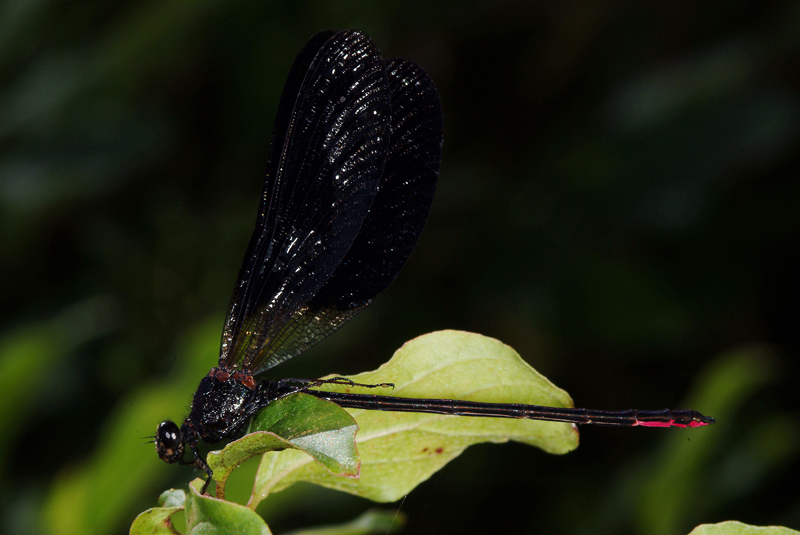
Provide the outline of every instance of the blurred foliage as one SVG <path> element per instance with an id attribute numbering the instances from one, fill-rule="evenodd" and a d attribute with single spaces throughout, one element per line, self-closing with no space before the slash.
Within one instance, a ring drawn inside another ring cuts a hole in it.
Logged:
<path id="1" fill-rule="evenodd" d="M 608 408 L 690 406 L 719 418 L 716 427 L 701 430 L 583 429 L 581 448 L 565 457 L 549 458 L 522 446 L 475 446 L 396 506 L 408 515 L 407 533 L 513 532 L 687 533 L 696 524 L 738 519 L 751 524 L 800 526 L 797 393 L 800 285 L 794 253 L 800 244 L 798 121 L 800 117 L 800 5 L 790 1 L 644 4 L 637 2 L 251 2 L 184 1 L 92 3 L 8 0 L 0 4 L 0 311 L 1 531 L 8 533 L 120 533 L 170 485 L 184 488 L 194 472 L 162 464 L 144 440 L 165 417 L 180 421 L 199 380 L 215 361 L 225 307 L 253 223 L 275 107 L 289 66 L 305 40 L 321 28 L 360 28 L 369 34 L 387 56 L 401 55 L 421 63 L 440 87 L 445 113 L 445 152 L 439 188 L 425 234 L 409 264 L 385 296 L 324 344 L 275 370 L 281 376 L 309 377 L 374 369 L 407 339 L 442 327 L 469 330 L 502 339 L 583 405 Z M 361 499 L 303 486 L 280 492 L 258 509 L 276 531 L 351 520 L 367 507 Z"/>

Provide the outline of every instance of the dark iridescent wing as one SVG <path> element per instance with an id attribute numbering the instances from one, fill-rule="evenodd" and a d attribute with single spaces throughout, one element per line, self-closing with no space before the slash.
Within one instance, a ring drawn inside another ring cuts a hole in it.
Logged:
<path id="1" fill-rule="evenodd" d="M 257 371 L 262 371 L 288 359 L 323 339 L 363 309 L 394 280 L 416 245 L 431 207 L 440 166 L 443 130 L 441 102 L 433 82 L 420 66 L 406 60 L 392 59 L 386 61 L 392 105 L 391 144 L 379 190 L 358 235 L 341 263 L 328 281 L 300 312 L 282 328 Z"/>
<path id="2" fill-rule="evenodd" d="M 314 36 L 302 50 L 291 71 L 282 96 L 274 128 L 264 192 L 256 223 L 234 291 L 222 337 L 220 366 L 255 371 L 279 345 L 278 336 L 295 316 L 302 314 L 311 299 L 329 279 L 346 254 L 359 231 L 376 194 L 389 147 L 390 97 L 385 69 L 378 50 L 367 36 L 359 32 L 324 33 Z"/>
<path id="3" fill-rule="evenodd" d="M 389 286 L 401 270 L 417 243 L 429 213 L 435 192 L 441 158 L 443 135 L 443 118 L 440 98 L 432 80 L 420 66 L 408 60 L 394 58 L 385 61 L 390 88 L 392 109 L 389 152 L 378 192 L 361 230 L 342 263 L 328 282 L 312 300 L 309 305 L 312 310 L 331 308 L 338 310 L 350 310 L 362 308 Z"/>

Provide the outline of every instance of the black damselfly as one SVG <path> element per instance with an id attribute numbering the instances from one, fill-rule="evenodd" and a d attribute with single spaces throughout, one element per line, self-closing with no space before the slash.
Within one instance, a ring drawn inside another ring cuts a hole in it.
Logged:
<path id="1" fill-rule="evenodd" d="M 327 384 L 354 384 L 345 379 L 256 381 L 256 376 L 320 342 L 363 309 L 395 279 L 419 239 L 433 199 L 440 164 L 443 133 L 441 102 L 433 82 L 421 67 L 405 59 L 385 59 L 364 33 L 323 31 L 311 38 L 301 51 L 287 78 L 275 121 L 265 183 L 257 219 L 234 290 L 223 332 L 219 362 L 201 382 L 182 427 L 168 420 L 159 425 L 154 439 L 161 460 L 195 465 L 213 476 L 197 449 L 199 439 L 211 444 L 236 436 L 253 415 L 276 399 L 300 391 L 332 401 L 342 407 L 390 411 L 426 412 L 470 416 L 514 418 L 619 426 L 698 427 L 714 423 L 713 419 L 691 410 L 609 411 L 437 399 L 423 399 L 309 390 Z"/>

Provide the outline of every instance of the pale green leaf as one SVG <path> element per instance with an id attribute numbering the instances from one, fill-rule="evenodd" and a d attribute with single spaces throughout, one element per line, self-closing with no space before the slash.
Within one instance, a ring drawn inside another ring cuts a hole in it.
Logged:
<path id="1" fill-rule="evenodd" d="M 800 531 L 796 531 L 785 527 L 775 526 L 752 526 L 736 521 L 728 521 L 715 524 L 704 524 L 696 527 L 689 535 L 800 535 Z"/>
<path id="2" fill-rule="evenodd" d="M 563 423 L 510 419 L 464 417 L 429 414 L 350 410 L 361 428 L 356 440 L 361 458 L 361 475 L 359 479 L 337 477 L 311 462 L 311 458 L 296 451 L 271 452 L 263 456 L 257 475 L 250 507 L 254 506 L 271 492 L 281 490 L 298 481 L 308 481 L 378 501 L 390 502 L 399 499 L 458 455 L 469 445 L 484 442 L 504 442 L 512 440 L 538 447 L 549 453 L 562 454 L 577 448 L 578 434 L 575 426 Z M 377 370 L 349 378 L 363 384 L 394 383 L 395 389 L 371 389 L 325 385 L 326 389 L 416 398 L 443 398 L 567 407 L 573 406 L 571 398 L 530 367 L 514 350 L 496 340 L 475 334 L 456 331 L 441 331 L 422 336 L 407 343 L 389 361 Z"/>

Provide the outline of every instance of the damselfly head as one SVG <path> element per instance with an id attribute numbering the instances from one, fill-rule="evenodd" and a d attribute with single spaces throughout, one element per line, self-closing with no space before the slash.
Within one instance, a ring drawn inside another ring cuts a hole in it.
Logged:
<path id="1" fill-rule="evenodd" d="M 179 428 L 174 422 L 167 420 L 158 425 L 154 440 L 159 458 L 170 464 L 178 461 L 182 456 L 184 447 L 181 433 Z"/>

